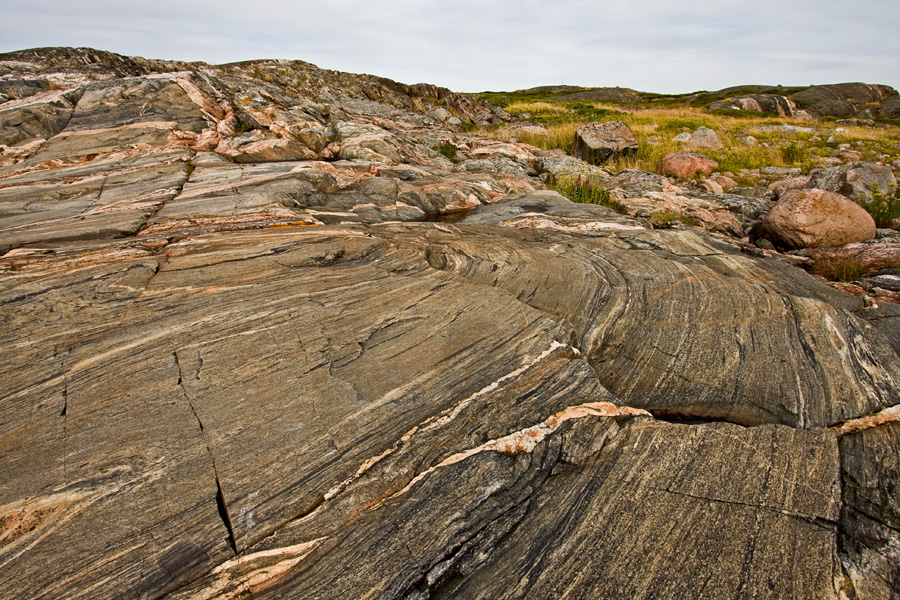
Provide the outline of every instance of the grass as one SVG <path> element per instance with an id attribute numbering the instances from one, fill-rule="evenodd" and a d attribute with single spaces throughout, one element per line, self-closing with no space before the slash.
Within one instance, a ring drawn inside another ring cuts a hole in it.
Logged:
<path id="1" fill-rule="evenodd" d="M 725 147 L 717 150 L 697 150 L 719 162 L 718 171 L 739 175 L 742 170 L 752 170 L 767 167 L 797 167 L 807 173 L 839 149 L 841 144 L 850 144 L 853 149 L 861 152 L 864 161 L 878 155 L 888 155 L 888 161 L 900 158 L 900 127 L 888 126 L 878 128 L 844 125 L 833 122 L 812 123 L 797 119 L 730 112 L 711 113 L 702 108 L 685 104 L 683 99 L 677 104 L 648 102 L 641 106 L 614 105 L 610 103 L 570 102 L 553 100 L 553 94 L 513 92 L 482 94 L 486 100 L 499 102 L 512 114 L 520 116 L 530 114 L 532 122 L 544 125 L 545 132 L 524 132 L 516 135 L 522 141 L 545 150 L 561 149 L 569 154 L 578 127 L 590 121 L 622 120 L 634 130 L 639 146 L 638 154 L 614 160 L 607 166 L 614 170 L 629 168 L 658 172 L 661 158 L 667 153 L 684 149 L 683 145 L 672 140 L 677 134 L 704 126 L 715 130 Z M 755 145 L 744 145 L 741 141 L 750 135 L 759 142 Z M 782 125 L 798 126 L 801 130 L 785 130 Z M 488 135 L 504 135 L 491 130 L 482 132 Z M 753 181 L 738 179 L 740 183 L 749 184 Z"/>
<path id="2" fill-rule="evenodd" d="M 584 177 L 579 175 L 573 178 L 569 177 L 550 180 L 549 187 L 558 192 L 573 202 L 600 205 L 611 209 L 618 213 L 623 214 L 627 213 L 625 206 L 617 200 L 612 199 L 608 190 Z"/>
<path id="3" fill-rule="evenodd" d="M 872 188 L 874 198 L 863 206 L 873 218 L 877 228 L 898 228 L 894 225 L 894 221 L 900 217 L 900 191 L 896 185 L 892 186 L 894 188 L 889 192 L 885 193 L 880 191 L 876 183 Z"/>
<path id="4" fill-rule="evenodd" d="M 849 282 L 856 281 L 872 270 L 856 259 L 848 257 L 832 257 L 828 256 L 819 259 L 814 262 L 810 270 L 814 274 L 821 276 L 830 281 Z"/>
<path id="5" fill-rule="evenodd" d="M 437 149 L 440 154 L 452 160 L 454 160 L 457 156 L 457 148 L 452 144 L 444 142 L 440 144 Z"/>
<path id="6" fill-rule="evenodd" d="M 657 227 L 664 228 L 669 228 L 678 223 L 682 223 L 692 225 L 691 221 L 682 214 L 669 211 L 658 211 L 650 214 L 649 218 Z"/>

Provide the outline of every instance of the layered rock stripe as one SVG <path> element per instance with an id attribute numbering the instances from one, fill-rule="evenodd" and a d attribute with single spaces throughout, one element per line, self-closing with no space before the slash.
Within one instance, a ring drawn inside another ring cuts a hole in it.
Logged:
<path id="1" fill-rule="evenodd" d="M 0 172 L 0 338 L 0 466 L 0 596 L 23 598 L 588 598 L 882 598 L 897 590 L 897 426 L 900 362 L 886 328 L 864 317 L 862 302 L 778 261 L 747 255 L 701 230 L 650 230 L 645 221 L 598 206 L 572 204 L 544 187 L 537 175 L 568 166 L 522 143 L 463 134 L 415 98 L 434 98 L 457 118 L 503 118 L 476 100 L 430 88 L 320 71 L 304 63 L 255 63 L 217 67 L 147 62 L 82 49 L 1 57 L 0 66 L 21 79 L 45 78 L 81 91 L 49 104 L 46 114 L 73 113 L 16 141 Z M 623 198 L 695 201 L 658 175 L 626 172 L 608 177 Z M 707 212 L 721 223 L 761 210 L 748 200 Z M 289 139 L 317 155 L 293 160 L 267 153 Z M 0 105 L 0 128 L 23 115 L 24 98 Z M 462 160 L 456 165 L 433 148 L 453 142 Z M 299 77 L 331 86 L 317 96 Z"/>

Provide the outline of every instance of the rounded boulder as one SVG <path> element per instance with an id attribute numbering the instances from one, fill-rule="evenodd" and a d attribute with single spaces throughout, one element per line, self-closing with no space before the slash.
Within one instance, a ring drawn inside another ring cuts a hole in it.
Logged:
<path id="1" fill-rule="evenodd" d="M 795 249 L 805 248 L 841 246 L 874 238 L 876 233 L 875 222 L 868 212 L 850 199 L 839 194 L 820 189 L 788 190 L 762 221 L 762 235 L 776 244 Z"/>

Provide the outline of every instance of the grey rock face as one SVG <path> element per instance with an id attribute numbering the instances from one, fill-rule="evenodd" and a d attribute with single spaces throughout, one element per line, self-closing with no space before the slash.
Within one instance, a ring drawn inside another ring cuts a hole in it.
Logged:
<path id="1" fill-rule="evenodd" d="M 600 164 L 618 156 L 624 156 L 637 152 L 638 148 L 637 140 L 626 123 L 619 121 L 609 121 L 611 122 L 592 123 L 579 127 L 576 133 L 571 155 L 592 164 Z"/>
<path id="2" fill-rule="evenodd" d="M 710 196 L 739 233 L 771 200 L 684 190 L 662 176 L 635 170 L 614 174 L 569 157 L 541 155 L 532 146 L 440 128 L 426 112 L 504 119 L 503 113 L 441 88 L 321 71 L 302 62 L 262 61 L 217 67 L 122 57 L 86 49 L 49 49 L 7 54 L 0 61 L 0 80 L 69 82 L 70 96 L 41 91 L 0 104 L 0 131 L 23 136 L 0 170 L 0 597 L 33 598 L 316 598 L 830 598 L 890 598 L 897 585 L 897 466 L 900 359 L 893 312 L 864 310 L 863 302 L 784 264 L 736 252 L 734 240 L 693 230 L 651 230 L 651 222 L 600 206 L 575 204 L 544 188 L 536 176 L 582 174 L 603 183 L 623 202 L 655 202 L 709 212 Z M 315 155 L 286 161 L 277 149 L 301 147 Z M 444 143 L 458 149 L 457 164 L 435 151 Z"/>
<path id="3" fill-rule="evenodd" d="M 796 110 L 796 106 L 793 101 L 784 96 L 769 94 L 752 94 L 711 103 L 708 108 L 712 111 L 721 110 L 727 110 L 759 112 L 776 116 L 793 116 Z"/>
<path id="4" fill-rule="evenodd" d="M 870 85 L 862 83 L 845 83 L 829 85 L 814 85 L 803 91 L 792 95 L 793 100 L 812 113 L 819 116 L 829 116 L 846 117 L 851 116 L 864 109 L 868 104 L 881 102 L 897 94 L 896 90 L 887 86 L 875 85 Z"/>
<path id="5" fill-rule="evenodd" d="M 882 193 L 890 192 L 893 187 L 897 185 L 897 181 L 890 167 L 882 166 L 866 162 L 855 162 L 839 166 L 831 167 L 814 173 L 806 187 L 824 189 L 838 193 L 851 198 L 860 204 L 864 204 L 872 200 L 873 196 L 872 186 L 877 186 Z"/>

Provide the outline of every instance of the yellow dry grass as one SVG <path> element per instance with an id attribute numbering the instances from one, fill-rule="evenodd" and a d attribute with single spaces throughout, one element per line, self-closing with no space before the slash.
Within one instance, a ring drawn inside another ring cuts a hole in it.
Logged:
<path id="1" fill-rule="evenodd" d="M 802 119 L 771 117 L 740 117 L 709 113 L 701 108 L 687 106 L 656 108 L 622 108 L 596 103 L 596 108 L 622 111 L 609 119 L 626 121 L 634 132 L 639 145 L 638 154 L 619 159 L 606 166 L 615 170 L 630 169 L 658 171 L 661 158 L 666 154 L 684 148 L 672 139 L 683 131 L 692 131 L 703 125 L 715 130 L 724 145 L 723 149 L 701 151 L 720 163 L 719 171 L 737 173 L 744 169 L 757 169 L 767 166 L 781 167 L 798 166 L 806 171 L 813 167 L 817 156 L 828 156 L 842 143 L 864 142 L 853 147 L 866 151 L 867 156 L 877 153 L 889 154 L 894 158 L 900 156 L 900 127 L 871 128 L 826 122 L 811 123 Z M 521 141 L 545 150 L 557 149 L 570 150 L 577 129 L 585 121 L 573 121 L 566 123 L 546 126 L 545 132 L 523 132 L 519 137 Z M 564 107 L 548 102 L 518 102 L 506 108 L 510 112 L 564 112 Z M 791 143 L 798 144 L 802 149 L 802 160 L 787 164 L 782 148 Z M 770 127 L 784 124 L 805 128 L 816 128 L 818 132 L 791 131 Z M 759 143 L 755 146 L 744 145 L 741 140 L 748 136 L 756 137 Z M 500 133 L 485 131 L 487 135 L 504 136 Z"/>

